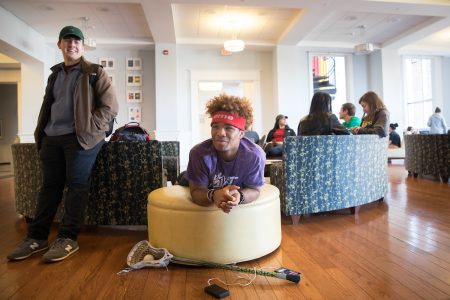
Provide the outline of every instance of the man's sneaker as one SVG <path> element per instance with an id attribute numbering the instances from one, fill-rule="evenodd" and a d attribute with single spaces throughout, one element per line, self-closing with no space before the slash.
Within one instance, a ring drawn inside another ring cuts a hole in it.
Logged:
<path id="1" fill-rule="evenodd" d="M 48 248 L 48 244 L 47 240 L 39 240 L 28 238 L 27 238 L 18 245 L 7 257 L 7 259 L 12 260 L 21 260 L 25 259 L 29 257 L 33 254 L 44 250 Z"/>
<path id="2" fill-rule="evenodd" d="M 77 251 L 79 248 L 77 241 L 67 238 L 59 238 L 54 241 L 54 242 L 51 247 L 43 256 L 43 261 L 46 262 L 55 262 L 63 260 Z"/>

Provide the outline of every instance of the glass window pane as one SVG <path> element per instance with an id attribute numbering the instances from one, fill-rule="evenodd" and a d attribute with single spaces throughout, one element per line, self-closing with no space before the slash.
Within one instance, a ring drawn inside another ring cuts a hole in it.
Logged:
<path id="1" fill-rule="evenodd" d="M 313 76 L 313 88 L 314 92 L 322 92 L 329 93 L 333 99 L 332 108 L 333 113 L 337 114 L 342 104 L 347 102 L 346 87 L 345 56 L 322 56 L 318 55 L 311 57 L 311 69 Z"/>
<path id="2" fill-rule="evenodd" d="M 418 129 L 427 127 L 427 122 L 429 117 L 432 113 L 432 61 L 428 58 L 404 58 L 405 84 L 405 99 L 407 107 L 407 116 L 408 124 L 405 125 Z"/>

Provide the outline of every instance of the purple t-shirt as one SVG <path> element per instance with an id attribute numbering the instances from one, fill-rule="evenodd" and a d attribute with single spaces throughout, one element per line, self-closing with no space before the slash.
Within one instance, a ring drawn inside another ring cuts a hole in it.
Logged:
<path id="1" fill-rule="evenodd" d="M 218 155 L 214 147 L 211 138 L 193 147 L 190 152 L 189 157 L 189 161 L 187 171 L 187 177 L 189 181 L 199 186 L 211 188 L 221 188 L 227 185 L 236 185 L 242 188 L 248 187 L 251 188 L 261 187 L 264 183 L 265 154 L 261 147 L 245 137 L 241 139 L 237 155 L 233 161 L 224 161 Z"/>

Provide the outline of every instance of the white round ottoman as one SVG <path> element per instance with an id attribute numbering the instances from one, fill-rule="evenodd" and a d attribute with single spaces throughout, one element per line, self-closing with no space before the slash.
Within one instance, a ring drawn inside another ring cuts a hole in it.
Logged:
<path id="1" fill-rule="evenodd" d="M 279 247 L 281 240 L 281 224 L 279 190 L 274 186 L 266 184 L 263 187 L 257 200 L 248 204 L 240 205 L 227 214 L 215 206 L 205 207 L 192 203 L 189 188 L 176 185 L 155 190 L 149 194 L 147 208 L 149 241 L 152 246 L 166 249 L 175 256 L 191 259 L 226 264 L 252 260 L 270 253 Z"/>

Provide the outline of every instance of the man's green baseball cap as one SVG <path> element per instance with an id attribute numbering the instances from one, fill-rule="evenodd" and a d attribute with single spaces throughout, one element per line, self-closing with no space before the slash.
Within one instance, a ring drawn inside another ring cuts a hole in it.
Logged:
<path id="1" fill-rule="evenodd" d="M 84 40 L 84 36 L 82 32 L 79 28 L 72 26 L 65 26 L 60 32 L 59 37 L 59 41 L 67 36 L 71 35 L 76 37 L 80 39 L 80 40 Z"/>

